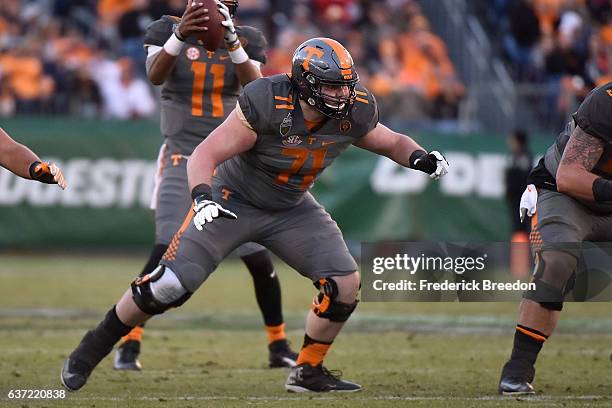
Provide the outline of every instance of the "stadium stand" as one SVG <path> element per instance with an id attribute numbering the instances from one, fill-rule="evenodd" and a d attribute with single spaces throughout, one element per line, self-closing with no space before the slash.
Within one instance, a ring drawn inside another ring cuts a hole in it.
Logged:
<path id="1" fill-rule="evenodd" d="M 90 117 L 117 118 L 122 119 L 152 115 L 152 110 L 124 112 L 126 108 L 111 106 L 120 103 L 117 98 L 109 98 L 109 93 L 121 88 L 120 74 L 128 64 L 143 97 L 148 100 L 139 83 L 144 74 L 144 53 L 142 47 L 142 35 L 147 25 L 164 14 L 182 15 L 183 0 L 51 0 L 45 1 L 7 0 L 0 3 L 0 115 L 7 116 L 24 113 L 66 114 Z M 279 1 L 241 0 L 239 16 L 241 24 L 253 25 L 263 29 L 270 43 L 269 62 L 264 69 L 265 75 L 289 71 L 292 50 L 301 42 L 313 36 L 330 36 L 346 44 L 357 61 L 362 79 L 379 97 L 383 112 L 391 119 L 397 117 L 405 121 L 422 121 L 426 119 L 456 119 L 466 90 L 455 71 L 443 41 L 431 31 L 428 21 L 416 1 L 363 1 L 347 0 Z"/>

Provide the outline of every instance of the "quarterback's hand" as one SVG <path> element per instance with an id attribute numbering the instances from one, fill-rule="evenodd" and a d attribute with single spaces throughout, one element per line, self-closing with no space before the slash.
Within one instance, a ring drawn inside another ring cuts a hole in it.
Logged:
<path id="1" fill-rule="evenodd" d="M 424 154 L 416 159 L 411 167 L 429 174 L 432 179 L 436 180 L 448 173 L 449 163 L 441 153 L 437 151 L 433 151 L 427 154 Z"/>
<path id="2" fill-rule="evenodd" d="M 208 16 L 209 10 L 201 6 L 201 4 L 196 0 L 188 0 L 187 6 L 176 31 L 180 39 L 183 40 L 189 37 L 208 30 L 206 26 L 205 28 L 203 24 L 211 18 Z"/>
<path id="3" fill-rule="evenodd" d="M 234 45 L 238 41 L 238 37 L 236 31 L 230 12 L 227 6 L 219 0 L 215 0 L 219 11 L 222 15 L 225 20 L 220 23 L 224 26 L 225 30 L 224 40 L 227 45 Z"/>
<path id="4" fill-rule="evenodd" d="M 536 188 L 533 184 L 529 184 L 526 188 L 521 197 L 519 209 L 519 214 L 521 223 L 524 222 L 526 216 L 532 217 L 536 212 L 538 194 Z"/>
<path id="5" fill-rule="evenodd" d="M 196 197 L 194 201 L 194 207 L 193 209 L 195 213 L 193 220 L 195 226 L 199 231 L 203 231 L 203 227 L 207 222 L 210 223 L 215 219 L 221 217 L 236 220 L 238 215 L 230 211 L 225 209 L 220 205 L 214 201 L 208 200 L 203 197 Z"/>
<path id="6" fill-rule="evenodd" d="M 58 184 L 59 188 L 65 189 L 67 186 L 64 176 L 60 168 L 54 163 L 41 162 L 35 161 L 30 167 L 30 175 L 32 179 L 43 183 L 50 184 Z"/>

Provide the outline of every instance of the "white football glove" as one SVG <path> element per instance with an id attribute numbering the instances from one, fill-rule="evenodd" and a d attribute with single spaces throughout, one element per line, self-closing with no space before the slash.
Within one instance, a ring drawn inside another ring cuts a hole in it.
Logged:
<path id="1" fill-rule="evenodd" d="M 222 206 L 215 202 L 210 200 L 199 200 L 197 197 L 194 201 L 194 212 L 196 213 L 193 219 L 194 225 L 199 231 L 203 231 L 203 227 L 207 222 L 210 223 L 215 219 L 221 217 L 236 220 L 238 215 L 230 211 L 223 208 Z"/>
<path id="2" fill-rule="evenodd" d="M 226 44 L 235 44 L 238 40 L 238 36 L 237 36 L 235 27 L 228 8 L 226 5 L 219 0 L 215 0 L 219 11 L 222 15 L 225 20 L 220 23 L 224 26 L 225 30 L 224 40 Z"/>
<path id="3" fill-rule="evenodd" d="M 449 164 L 443 155 L 439 151 L 434 151 L 427 153 L 420 149 L 419 151 L 414 153 L 419 153 L 422 155 L 412 162 L 411 168 L 427 173 L 432 179 L 436 180 L 448 173 Z"/>
<path id="4" fill-rule="evenodd" d="M 430 174 L 430 178 L 437 180 L 448 173 L 449 165 L 448 161 L 445 158 L 439 151 L 433 151 L 429 153 L 430 156 L 434 156 L 436 160 L 436 170 Z"/>
<path id="5" fill-rule="evenodd" d="M 536 213 L 538 193 L 536 188 L 533 184 L 529 184 L 526 188 L 521 197 L 519 209 L 519 214 L 521 223 L 524 222 L 526 216 L 532 217 Z"/>

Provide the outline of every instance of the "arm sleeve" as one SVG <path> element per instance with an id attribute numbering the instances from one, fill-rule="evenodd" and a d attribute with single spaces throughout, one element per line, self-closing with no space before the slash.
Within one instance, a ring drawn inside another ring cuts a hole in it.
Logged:
<path id="1" fill-rule="evenodd" d="M 238 117 L 243 123 L 244 125 L 252 130 L 254 129 L 252 127 L 246 118 L 240 106 L 240 104 L 237 100 L 235 110 Z"/>
<path id="2" fill-rule="evenodd" d="M 376 99 L 373 94 L 369 94 L 370 97 L 371 109 L 369 121 L 367 123 L 366 130 L 365 134 L 369 133 L 371 130 L 375 128 L 379 121 L 379 112 Z"/>
<path id="3" fill-rule="evenodd" d="M 261 78 L 250 82 L 244 88 L 242 93 L 238 98 L 238 104 L 246 122 L 250 125 L 249 127 L 259 135 L 265 133 L 268 129 L 268 122 L 267 118 L 271 117 L 271 113 L 270 109 L 273 109 L 273 105 L 269 102 L 273 100 L 270 80 L 266 78 Z"/>
<path id="4" fill-rule="evenodd" d="M 355 136 L 358 138 L 362 137 L 369 133 L 371 130 L 375 128 L 379 121 L 379 112 L 376 99 L 372 93 L 365 89 L 361 88 L 356 90 L 357 94 L 352 110 L 352 117 L 356 126 L 356 131 Z"/>
<path id="5" fill-rule="evenodd" d="M 573 116 L 575 123 L 585 132 L 606 142 L 612 142 L 612 106 L 612 82 L 593 90 L 585 99 L 580 106 L 578 110 Z"/>

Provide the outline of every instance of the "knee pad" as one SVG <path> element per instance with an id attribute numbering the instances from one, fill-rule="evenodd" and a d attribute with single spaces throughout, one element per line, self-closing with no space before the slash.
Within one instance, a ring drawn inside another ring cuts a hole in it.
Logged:
<path id="1" fill-rule="evenodd" d="M 336 282 L 331 278 L 322 278 L 315 282 L 314 281 L 314 286 L 321 291 L 313 300 L 312 310 L 318 317 L 325 318 L 334 322 L 345 322 L 350 316 L 356 308 L 358 303 L 357 299 L 352 303 L 346 303 L 338 301 L 336 299 L 339 293 Z"/>
<path id="2" fill-rule="evenodd" d="M 161 314 L 170 308 L 182 305 L 192 294 L 184 288 L 177 277 L 172 270 L 167 267 L 160 265 L 152 272 L 142 277 L 137 278 L 131 285 L 133 298 L 137 306 L 145 313 L 152 315 Z"/>
<path id="3" fill-rule="evenodd" d="M 529 290 L 523 293 L 523 297 L 539 303 L 543 307 L 550 310 L 562 311 L 563 303 L 566 294 L 573 288 L 575 280 L 575 272 L 577 261 L 575 257 L 565 252 L 551 250 L 539 252 L 536 256 L 536 264 L 532 281 L 536 286 L 536 290 Z"/>

